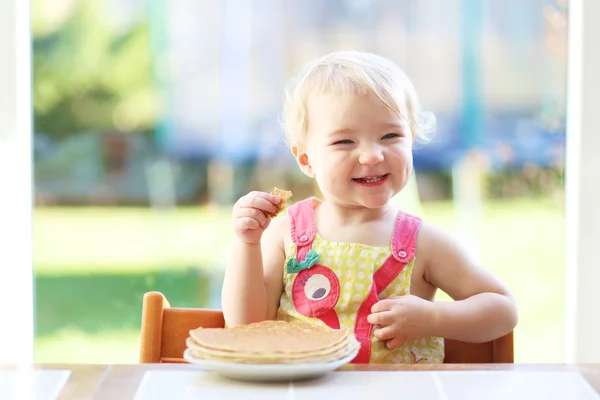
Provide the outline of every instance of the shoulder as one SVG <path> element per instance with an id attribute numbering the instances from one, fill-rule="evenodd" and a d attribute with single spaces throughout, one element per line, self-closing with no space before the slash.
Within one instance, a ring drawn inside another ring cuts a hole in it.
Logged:
<path id="1" fill-rule="evenodd" d="M 469 272 L 480 267 L 475 259 L 471 250 L 455 235 L 433 224 L 427 222 L 423 222 L 418 236 L 417 245 L 417 260 L 421 262 L 423 275 L 428 282 L 433 283 L 439 288 L 441 284 L 440 280 L 446 280 L 450 279 L 450 275 L 460 276 L 469 274 Z"/>
<path id="2" fill-rule="evenodd" d="M 266 232 L 282 233 L 286 231 L 289 231 L 290 227 L 290 217 L 287 215 L 281 215 L 272 219 L 268 227 L 265 231 Z"/>
<path id="3" fill-rule="evenodd" d="M 290 232 L 290 219 L 288 215 L 281 215 L 276 217 L 271 220 L 269 225 L 265 231 L 263 235 L 263 239 L 264 245 L 275 245 L 279 247 L 284 251 L 288 248 L 292 242 Z"/>
<path id="4" fill-rule="evenodd" d="M 455 235 L 429 223 L 423 223 L 417 245 L 417 262 L 421 261 L 423 279 L 434 287 L 439 288 L 455 300 L 465 299 L 477 293 L 490 292 L 511 296 L 507 287 L 501 282 L 483 265 L 477 259 L 469 247 Z"/>
<path id="5" fill-rule="evenodd" d="M 427 221 L 422 220 L 420 226 L 418 237 L 419 243 L 423 245 L 427 245 L 439 241 L 450 240 L 448 233 L 439 227 Z"/>
<path id="6" fill-rule="evenodd" d="M 455 253 L 468 254 L 467 249 L 455 235 L 433 224 L 426 221 L 422 221 L 420 227 L 417 237 L 417 252 L 420 257 L 426 260 L 445 253 Z"/>

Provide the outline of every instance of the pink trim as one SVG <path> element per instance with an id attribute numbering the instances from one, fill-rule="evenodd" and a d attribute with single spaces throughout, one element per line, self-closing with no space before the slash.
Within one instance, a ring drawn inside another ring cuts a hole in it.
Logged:
<path id="1" fill-rule="evenodd" d="M 338 316 L 334 309 L 333 308 L 320 315 L 318 318 L 322 321 L 328 326 L 332 329 L 340 330 L 340 324 Z"/>
<path id="2" fill-rule="evenodd" d="M 398 261 L 407 263 L 414 258 L 416 251 L 416 240 L 422 222 L 419 217 L 400 211 L 397 217 L 392 240 L 392 254 Z"/>
<path id="3" fill-rule="evenodd" d="M 292 300 L 295 308 L 301 315 L 318 318 L 328 326 L 333 329 L 340 329 L 340 323 L 336 312 L 334 309 L 339 299 L 340 293 L 340 284 L 334 272 L 326 266 L 316 264 L 313 268 L 299 272 L 294 281 L 292 289 Z M 313 242 L 316 232 L 314 213 L 314 206 L 318 201 L 315 197 L 310 197 L 293 205 L 288 208 L 288 213 L 290 220 L 291 236 L 293 241 L 297 248 L 296 253 L 296 259 L 300 261 L 304 260 L 308 252 L 312 247 Z M 330 282 L 331 286 L 331 290 L 327 297 L 318 301 L 314 301 L 307 298 L 304 292 L 304 286 L 308 278 L 315 273 L 325 275 Z"/>
<path id="4" fill-rule="evenodd" d="M 303 261 L 312 245 L 316 231 L 314 216 L 314 211 L 313 198 L 308 198 L 294 204 L 288 208 L 288 214 L 290 219 L 291 237 L 294 243 L 297 247 L 297 253 L 296 257 L 298 261 Z"/>
<path id="5" fill-rule="evenodd" d="M 405 267 L 407 263 L 402 263 L 400 262 L 390 255 L 385 261 L 383 265 L 374 273 L 373 280 L 373 285 L 378 296 L 382 291 L 389 286 L 389 285 Z"/>
<path id="6" fill-rule="evenodd" d="M 361 344 L 361 348 L 352 363 L 367 363 L 370 361 L 371 349 L 371 338 L 373 327 L 367 320 L 368 315 L 370 315 L 372 306 L 379 301 L 379 296 L 399 274 L 409 261 L 413 259 L 416 251 L 416 239 L 421 223 L 420 218 L 401 212 L 400 212 L 397 217 L 392 240 L 392 253 L 380 267 L 375 272 L 373 278 L 373 283 L 365 300 L 361 305 L 357 313 L 354 332 L 357 339 Z"/>
<path id="7" fill-rule="evenodd" d="M 373 278 L 373 282 L 368 295 L 365 300 L 361 305 L 357 313 L 354 332 L 357 338 L 361 344 L 361 348 L 358 355 L 352 362 L 355 363 L 368 363 L 370 359 L 371 347 L 371 337 L 373 325 L 368 322 L 367 318 L 371 313 L 371 309 L 375 303 L 379 301 L 379 294 L 393 281 L 407 264 L 400 262 L 390 255 L 383 264 L 374 274 Z"/>
<path id="8" fill-rule="evenodd" d="M 357 313 L 354 331 L 356 339 L 360 342 L 361 346 L 357 355 L 351 363 L 365 364 L 370 362 L 371 346 L 371 337 L 373 329 L 373 325 L 368 322 L 367 319 L 368 315 L 371 314 L 371 308 L 378 300 L 377 296 L 375 293 L 374 286 L 372 286 L 365 300 L 361 305 Z"/>
<path id="9" fill-rule="evenodd" d="M 411 351 L 411 355 L 413 356 L 413 363 L 416 364 L 417 364 L 422 361 L 428 361 L 428 358 L 420 357 L 417 356 L 414 352 L 415 351 Z"/>

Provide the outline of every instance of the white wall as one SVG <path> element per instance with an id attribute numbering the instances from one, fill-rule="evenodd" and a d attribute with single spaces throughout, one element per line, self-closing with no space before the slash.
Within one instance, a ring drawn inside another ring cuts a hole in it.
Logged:
<path id="1" fill-rule="evenodd" d="M 600 37 L 600 2 L 596 0 L 570 0 L 569 38 L 567 147 L 566 174 L 566 209 L 567 239 L 566 258 L 565 362 L 600 362 L 600 251 L 600 165 L 600 115 L 597 109 L 600 95 L 600 47 L 598 41 Z M 532 290 L 536 284 L 532 281 Z"/>
<path id="2" fill-rule="evenodd" d="M 33 323 L 31 233 L 31 107 L 29 2 L 25 0 L 0 0 L 0 303 L 2 312 L 0 326 L 0 362 L 29 363 L 33 361 Z"/>

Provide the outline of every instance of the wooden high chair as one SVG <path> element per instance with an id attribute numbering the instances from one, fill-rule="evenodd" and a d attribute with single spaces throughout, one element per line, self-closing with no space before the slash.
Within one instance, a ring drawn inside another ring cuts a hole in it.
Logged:
<path id="1" fill-rule="evenodd" d="M 213 328 L 224 327 L 225 323 L 221 310 L 215 310 L 195 308 L 172 308 L 162 293 L 153 291 L 145 293 L 143 300 L 140 345 L 140 363 L 184 363 L 183 352 L 187 348 L 185 342 L 189 335 L 189 331 L 198 327 Z"/>
<path id="2" fill-rule="evenodd" d="M 186 348 L 185 342 L 191 330 L 201 326 L 207 328 L 224 327 L 225 323 L 221 310 L 193 308 L 171 308 L 166 298 L 159 292 L 148 292 L 144 295 L 142 313 L 140 347 L 140 363 L 184 363 L 183 353 Z M 514 363 L 513 331 L 506 335 L 493 341 L 482 343 L 469 343 L 445 339 L 445 363 L 451 364 L 462 363 L 478 364 L 483 363 Z"/>

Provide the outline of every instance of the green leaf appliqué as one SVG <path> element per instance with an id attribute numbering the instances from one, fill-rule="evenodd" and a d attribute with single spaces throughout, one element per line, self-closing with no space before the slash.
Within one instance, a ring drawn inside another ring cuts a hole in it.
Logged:
<path id="1" fill-rule="evenodd" d="M 315 251 L 311 249 L 307 254 L 304 260 L 300 262 L 295 258 L 290 258 L 286 265 L 286 269 L 287 273 L 297 273 L 305 269 L 309 269 L 317 263 L 319 256 Z"/>

